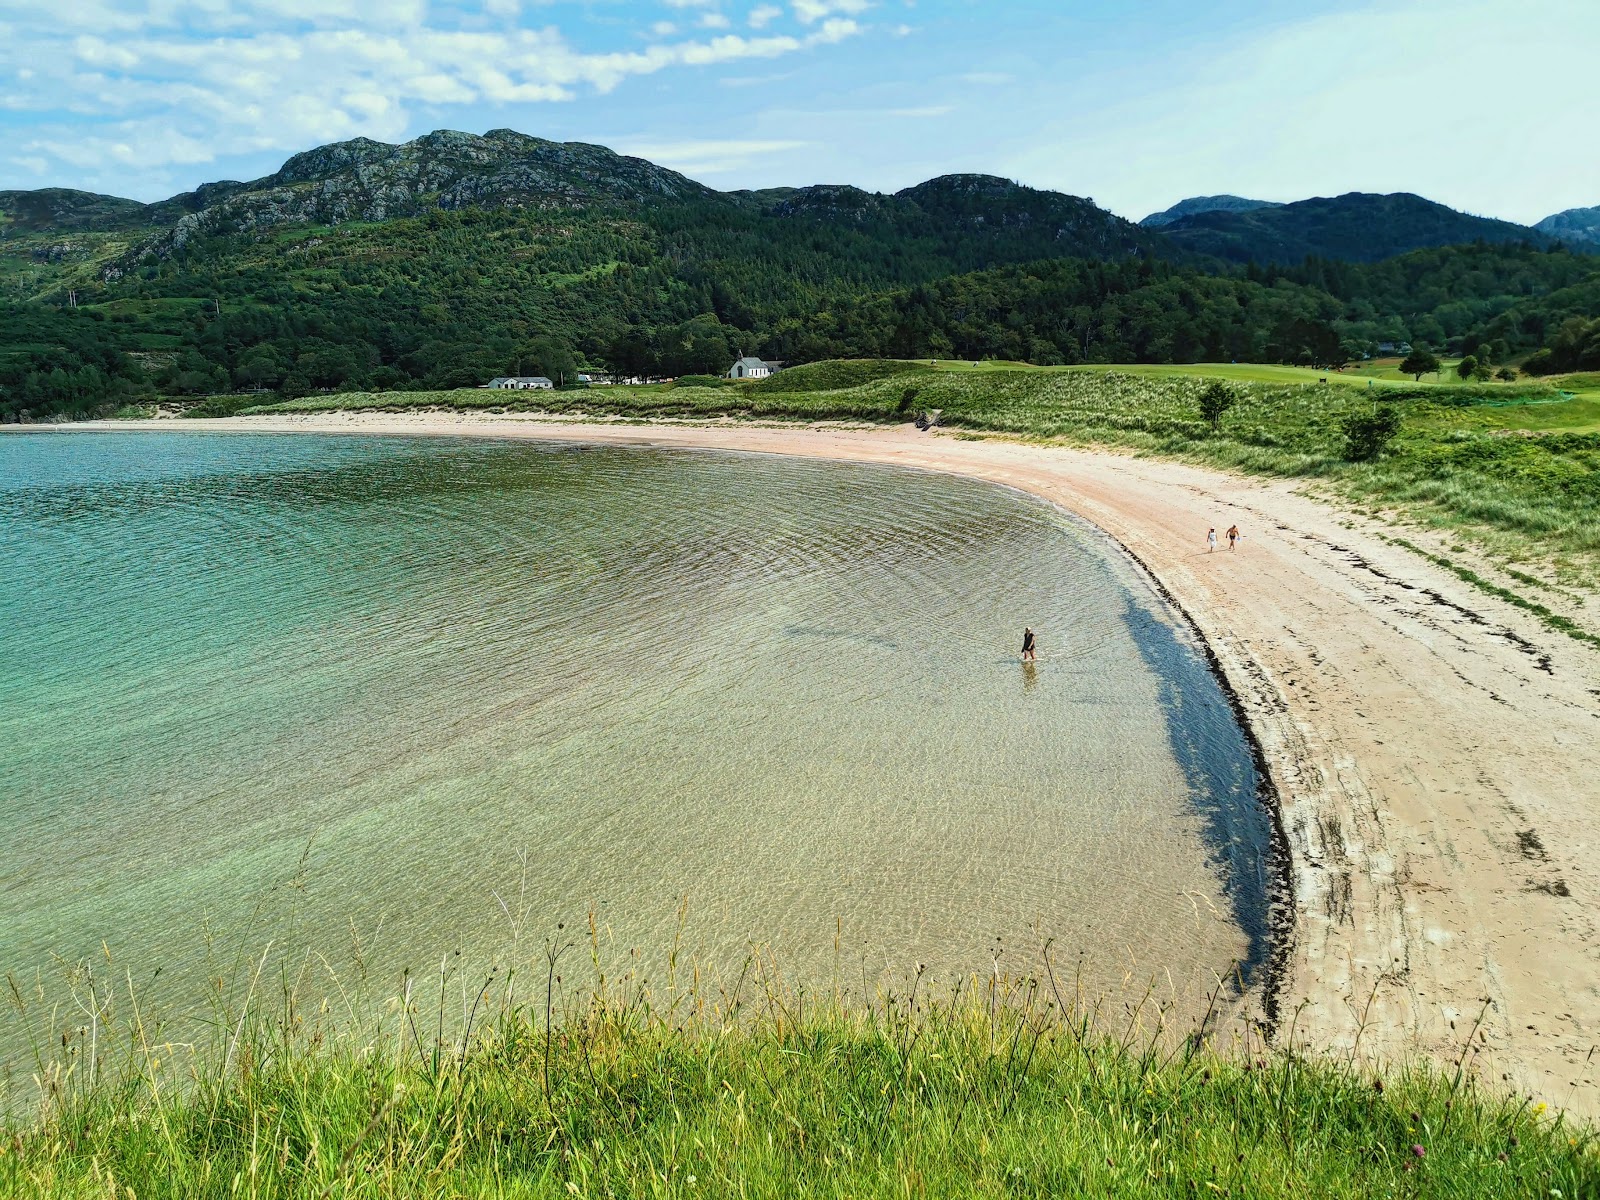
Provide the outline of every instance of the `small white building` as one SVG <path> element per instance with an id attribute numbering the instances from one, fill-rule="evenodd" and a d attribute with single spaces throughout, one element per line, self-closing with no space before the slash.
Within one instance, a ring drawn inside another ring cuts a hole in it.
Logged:
<path id="1" fill-rule="evenodd" d="M 759 358 L 753 357 L 740 357 L 727 373 L 727 378 L 736 380 L 757 379 L 765 378 L 773 374 L 773 367 Z"/>
<path id="2" fill-rule="evenodd" d="M 486 386 L 492 389 L 517 390 L 553 389 L 555 385 L 549 377 L 537 376 L 533 377 L 497 377 L 489 382 Z"/>

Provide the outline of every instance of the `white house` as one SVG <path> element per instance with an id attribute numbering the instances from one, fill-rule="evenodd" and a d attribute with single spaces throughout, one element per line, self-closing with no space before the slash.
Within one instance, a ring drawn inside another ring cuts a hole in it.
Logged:
<path id="1" fill-rule="evenodd" d="M 555 385 L 551 379 L 541 376 L 532 377 L 497 377 L 489 382 L 486 386 L 492 389 L 512 390 L 553 389 Z"/>
<path id="2" fill-rule="evenodd" d="M 773 374 L 773 367 L 759 358 L 753 357 L 740 357 L 727 373 L 727 378 L 740 380 L 765 378 Z"/>

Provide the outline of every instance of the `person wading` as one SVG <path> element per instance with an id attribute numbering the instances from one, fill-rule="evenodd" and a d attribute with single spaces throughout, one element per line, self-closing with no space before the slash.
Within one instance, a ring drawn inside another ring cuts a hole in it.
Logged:
<path id="1" fill-rule="evenodd" d="M 1034 633 L 1030 628 L 1025 628 L 1022 650 L 1022 662 L 1036 662 L 1036 652 L 1035 647 L 1036 641 Z"/>

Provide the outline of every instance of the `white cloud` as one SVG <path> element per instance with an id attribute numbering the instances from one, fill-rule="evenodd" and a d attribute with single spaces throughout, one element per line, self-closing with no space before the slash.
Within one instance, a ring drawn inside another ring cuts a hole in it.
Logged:
<path id="1" fill-rule="evenodd" d="M 803 23 L 812 24 L 834 15 L 855 16 L 862 14 L 871 7 L 870 0 L 794 0 L 792 7 L 796 17 Z"/>
<path id="2" fill-rule="evenodd" d="M 775 19 L 782 16 L 783 10 L 775 5 L 767 4 L 762 4 L 751 10 L 747 17 L 750 27 L 757 29 L 761 29 Z"/>
<path id="3" fill-rule="evenodd" d="M 714 139 L 662 142 L 622 139 L 614 144 L 619 152 L 647 159 L 693 176 L 713 175 L 743 169 L 756 158 L 806 148 L 810 143 L 798 140 L 760 140 Z"/>
<path id="4" fill-rule="evenodd" d="M 480 0 L 480 15 L 467 22 L 459 12 L 438 15 L 421 0 L 402 0 L 379 13 L 363 0 L 80 0 L 46 13 L 29 0 L 0 0 L 15 35 L 2 55 L 26 60 L 35 76 L 0 90 L 0 111 L 34 115 L 31 131 L 11 138 L 12 164 L 36 174 L 41 159 L 83 168 L 123 163 L 154 179 L 167 165 L 202 163 L 223 156 L 297 150 L 358 135 L 397 141 L 415 128 L 415 118 L 455 106 L 548 103 L 613 92 L 627 81 L 668 70 L 772 59 L 843 41 L 861 32 L 854 21 L 836 16 L 811 23 L 801 35 L 736 34 L 713 0 L 668 0 L 672 7 L 691 11 L 709 34 L 684 38 L 672 22 L 656 23 L 646 44 L 635 49 L 587 50 L 574 46 L 559 27 L 511 28 L 503 19 L 521 8 L 521 0 Z M 704 170 L 722 169 L 732 153 L 757 154 L 753 143 L 700 156 Z"/>

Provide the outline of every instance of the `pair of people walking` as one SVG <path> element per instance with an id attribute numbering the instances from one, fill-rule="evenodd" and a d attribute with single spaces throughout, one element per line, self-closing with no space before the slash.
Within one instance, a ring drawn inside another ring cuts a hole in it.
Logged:
<path id="1" fill-rule="evenodd" d="M 1235 550 L 1237 542 L 1243 537 L 1236 524 L 1229 527 L 1226 533 L 1229 552 Z M 1207 537 L 1208 553 L 1215 553 L 1218 539 L 1216 529 L 1213 527 L 1208 530 Z"/>

